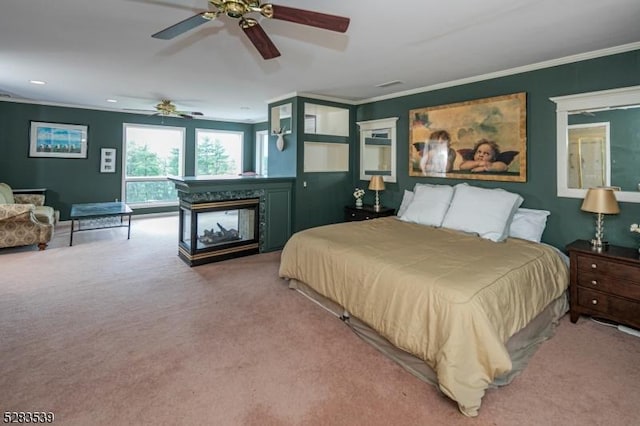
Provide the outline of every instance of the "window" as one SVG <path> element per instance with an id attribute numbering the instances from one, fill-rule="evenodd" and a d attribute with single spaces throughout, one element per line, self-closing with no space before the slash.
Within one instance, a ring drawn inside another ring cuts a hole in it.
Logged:
<path id="1" fill-rule="evenodd" d="M 269 140 L 268 133 L 266 130 L 256 132 L 256 144 L 255 173 L 266 176 L 268 175 L 268 144 Z"/>
<path id="2" fill-rule="evenodd" d="M 242 160 L 243 156 L 243 132 L 213 130 L 207 129 L 196 129 L 196 154 L 195 168 L 196 176 L 207 175 L 237 175 L 243 172 L 243 168 Z"/>
<path id="3" fill-rule="evenodd" d="M 178 201 L 177 193 L 174 184 L 165 178 L 169 175 L 182 176 L 184 168 L 185 129 L 176 127 L 124 124 L 123 183 L 123 193 L 122 198 L 126 203 L 139 207 L 151 207 L 171 205 L 176 205 Z"/>

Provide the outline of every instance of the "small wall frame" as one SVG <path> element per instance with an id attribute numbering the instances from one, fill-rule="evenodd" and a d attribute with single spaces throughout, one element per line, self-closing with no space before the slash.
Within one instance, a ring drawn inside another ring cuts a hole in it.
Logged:
<path id="1" fill-rule="evenodd" d="M 100 167 L 100 173 L 116 173 L 116 148 L 101 148 Z"/>

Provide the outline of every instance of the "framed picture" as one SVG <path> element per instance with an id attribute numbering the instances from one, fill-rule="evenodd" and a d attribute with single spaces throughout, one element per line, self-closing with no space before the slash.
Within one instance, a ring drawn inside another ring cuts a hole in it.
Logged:
<path id="1" fill-rule="evenodd" d="M 62 124 L 31 121 L 30 132 L 30 142 L 29 157 L 68 158 L 87 158 L 87 141 L 88 127 L 83 125 Z"/>
<path id="2" fill-rule="evenodd" d="M 410 110 L 409 153 L 409 175 L 465 179 L 526 182 L 526 92 L 513 94 L 451 104 Z"/>
<path id="3" fill-rule="evenodd" d="M 116 148 L 101 148 L 100 167 L 100 173 L 116 173 Z"/>

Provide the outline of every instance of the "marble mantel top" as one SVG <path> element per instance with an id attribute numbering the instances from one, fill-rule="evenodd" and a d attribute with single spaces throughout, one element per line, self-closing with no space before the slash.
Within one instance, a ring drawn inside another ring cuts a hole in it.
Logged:
<path id="1" fill-rule="evenodd" d="M 295 177 L 278 177 L 253 175 L 255 176 L 168 176 L 168 179 L 174 183 L 179 191 L 186 192 L 197 192 L 221 190 L 232 190 L 236 188 L 241 189 L 266 187 L 285 183 L 289 185 L 295 180 Z"/>

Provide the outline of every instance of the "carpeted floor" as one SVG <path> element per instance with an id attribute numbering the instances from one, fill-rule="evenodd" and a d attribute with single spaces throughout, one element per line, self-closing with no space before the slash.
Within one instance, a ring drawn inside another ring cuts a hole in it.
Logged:
<path id="1" fill-rule="evenodd" d="M 278 276 L 279 251 L 190 268 L 177 257 L 177 218 L 134 219 L 131 240 L 127 240 L 125 228 L 74 234 L 74 246 L 68 247 L 68 229 L 61 225 L 51 246 L 42 253 L 32 248 L 0 250 L 0 406 L 3 411 L 49 411 L 55 413 L 56 423 L 68 425 L 180 424 L 190 425 L 635 425 L 640 417 L 640 339 L 584 319 L 573 325 L 564 317 L 555 337 L 542 345 L 523 374 L 506 387 L 487 392 L 478 418 L 470 419 L 459 414 L 456 405 L 363 342 L 336 318 L 288 287 Z"/>

